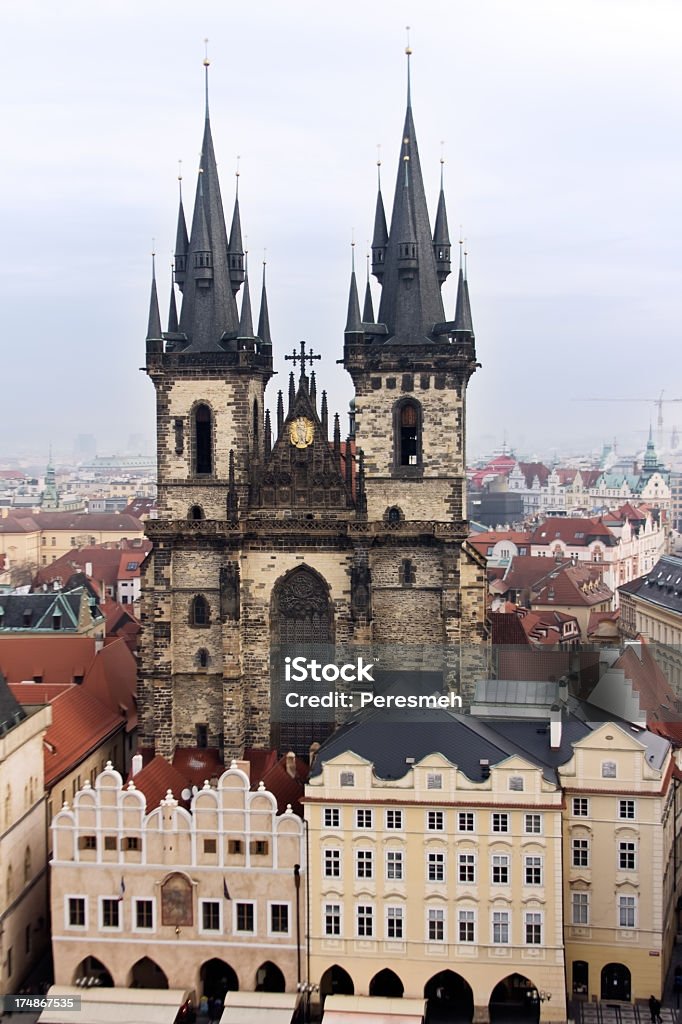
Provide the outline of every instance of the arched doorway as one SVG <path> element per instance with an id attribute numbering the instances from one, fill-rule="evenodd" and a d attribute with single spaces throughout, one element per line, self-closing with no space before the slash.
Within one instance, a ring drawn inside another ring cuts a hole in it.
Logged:
<path id="1" fill-rule="evenodd" d="M 354 995 L 354 984 L 351 977 L 345 969 L 336 964 L 334 964 L 323 973 L 320 980 L 320 998 L 323 1006 L 324 1000 L 329 995 Z"/>
<path id="2" fill-rule="evenodd" d="M 237 976 L 234 970 L 225 962 L 218 958 L 214 958 L 202 964 L 200 971 L 201 988 L 202 994 L 208 998 L 218 999 L 222 1002 L 227 991 L 238 991 L 239 987 Z"/>
<path id="3" fill-rule="evenodd" d="M 601 975 L 601 999 L 606 999 L 630 1001 L 631 997 L 631 974 L 629 969 L 621 963 L 609 963 L 602 968 Z"/>
<path id="4" fill-rule="evenodd" d="M 390 998 L 400 998 L 403 996 L 404 988 L 403 984 L 397 974 L 390 969 L 386 968 L 376 974 L 369 983 L 369 995 Z"/>
<path id="5" fill-rule="evenodd" d="M 511 1020 L 533 1022 L 538 1022 L 540 1014 L 540 1003 L 538 990 L 530 980 L 516 972 L 505 978 L 496 985 L 492 992 L 489 1004 L 490 1023 L 497 1021 L 506 1023 Z"/>
<path id="6" fill-rule="evenodd" d="M 424 988 L 424 996 L 427 1000 L 427 1018 L 431 1024 L 437 1024 L 441 1022 L 449 1024 L 467 1024 L 472 1021 L 474 1012 L 474 1003 L 473 992 L 467 981 L 461 976 L 448 969 L 433 976 L 426 984 Z"/>
<path id="7" fill-rule="evenodd" d="M 143 957 L 134 964 L 130 972 L 128 987 L 133 988 L 156 989 L 169 989 L 168 980 L 166 974 L 153 960 L 148 957 Z"/>
<path id="8" fill-rule="evenodd" d="M 114 987 L 113 979 L 110 973 L 103 963 L 95 957 L 91 956 L 87 956 L 78 965 L 73 976 L 73 984 L 80 986 L 91 985 L 101 987 Z"/>
<path id="9" fill-rule="evenodd" d="M 283 974 L 279 967 L 270 961 L 266 961 L 256 970 L 256 991 L 279 993 L 285 992 L 285 979 Z"/>
<path id="10" fill-rule="evenodd" d="M 328 586 L 322 577 L 310 567 L 300 566 L 285 575 L 274 587 L 271 602 L 271 697 L 272 745 L 282 753 L 292 751 L 307 758 L 312 742 L 322 742 L 334 728 L 334 714 L 332 708 L 302 709 L 287 706 L 286 698 L 290 691 L 322 696 L 334 688 L 334 683 L 327 680 L 311 680 L 309 672 L 304 681 L 296 680 L 289 667 L 294 658 L 302 658 L 304 663 L 314 660 L 323 665 L 334 661 L 334 614 Z"/>

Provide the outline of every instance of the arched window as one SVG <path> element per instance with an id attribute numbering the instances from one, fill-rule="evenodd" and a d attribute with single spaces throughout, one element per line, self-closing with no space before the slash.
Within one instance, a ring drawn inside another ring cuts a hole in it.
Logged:
<path id="1" fill-rule="evenodd" d="M 205 519 L 204 513 L 202 508 L 197 505 L 193 505 L 189 510 L 188 519 L 196 521 Z"/>
<path id="2" fill-rule="evenodd" d="M 258 450 L 259 438 L 259 408 L 257 399 L 254 399 L 253 406 L 253 439 L 254 449 Z"/>
<path id="3" fill-rule="evenodd" d="M 210 611 L 208 603 L 206 599 L 203 595 L 197 595 L 191 600 L 190 611 L 190 624 L 199 627 L 204 627 L 210 625 Z"/>
<path id="4" fill-rule="evenodd" d="M 213 473 L 212 442 L 212 416 L 210 408 L 204 404 L 199 404 L 196 408 L 194 415 L 195 453 L 195 473 L 204 475 Z"/>
<path id="5" fill-rule="evenodd" d="M 415 399 L 408 399 L 397 404 L 394 411 L 394 435 L 395 469 L 401 471 L 420 468 L 422 456 L 421 433 L 421 421 L 422 417 L 420 404 Z"/>
<path id="6" fill-rule="evenodd" d="M 388 508 L 386 514 L 386 518 L 387 522 L 391 525 L 397 524 L 401 522 L 403 517 L 401 511 L 401 509 L 397 506 L 393 506 Z"/>

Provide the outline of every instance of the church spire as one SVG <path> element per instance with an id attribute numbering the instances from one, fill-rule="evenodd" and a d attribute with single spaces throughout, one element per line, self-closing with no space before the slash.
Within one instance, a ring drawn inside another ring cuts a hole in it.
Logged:
<path id="1" fill-rule="evenodd" d="M 155 271 L 155 254 L 152 252 L 152 277 L 149 312 L 147 336 L 147 341 L 158 341 L 162 340 L 162 334 Z"/>
<path id="2" fill-rule="evenodd" d="M 352 246 L 352 267 L 348 306 L 347 318 L 345 330 L 345 334 L 362 332 L 362 322 L 361 318 L 356 278 L 354 257 L 355 255 L 355 244 L 353 241 Z"/>
<path id="3" fill-rule="evenodd" d="M 387 242 L 388 244 L 388 232 L 381 188 L 381 160 L 379 155 L 377 162 L 377 195 L 372 246 L 372 272 L 380 282 L 383 276 Z"/>
<path id="4" fill-rule="evenodd" d="M 206 103 L 204 131 L 191 231 L 187 250 L 188 254 L 179 329 L 188 339 L 183 351 L 194 352 L 225 351 L 222 342 L 224 335 L 234 337 L 238 329 L 238 315 L 228 267 L 228 243 L 208 107 L 208 74 L 209 60 L 205 58 L 204 63 L 206 78 Z"/>
<path id="5" fill-rule="evenodd" d="M 173 269 L 171 266 L 170 298 L 168 320 L 168 333 L 178 333 L 178 318 L 177 309 L 174 286 L 174 278 Z"/>
<path id="6" fill-rule="evenodd" d="M 186 269 L 189 241 L 186 224 L 182 195 L 182 161 L 179 161 L 179 171 L 178 175 L 179 193 L 179 204 L 176 234 L 175 255 L 175 280 L 182 292 L 186 275 Z"/>
<path id="7" fill-rule="evenodd" d="M 369 262 L 369 253 L 367 256 L 367 276 L 363 312 L 362 317 L 363 323 L 372 324 L 374 323 L 374 314 L 372 296 L 370 283 Z"/>
<path id="8" fill-rule="evenodd" d="M 408 344 L 422 343 L 433 338 L 433 327 L 445 319 L 417 143 L 412 111 L 409 72 L 411 49 L 408 44 L 408 96 L 390 230 L 386 246 L 382 282 L 382 295 L 377 321 L 386 325 L 389 343 Z"/>
<path id="9" fill-rule="evenodd" d="M 234 207 L 228 246 L 229 273 L 233 294 L 236 294 L 244 281 L 245 277 L 244 259 L 245 255 L 243 247 L 239 202 L 239 157 L 237 157 L 236 186 Z"/>
<path id="10" fill-rule="evenodd" d="M 473 327 L 466 269 L 467 254 L 463 249 L 463 240 L 460 239 L 460 264 L 458 278 L 458 285 L 456 303 L 454 326 L 454 331 L 467 333 L 473 337 Z M 462 263 L 462 255 L 464 255 L 464 263 Z"/>
<path id="11" fill-rule="evenodd" d="M 272 346 L 271 339 L 269 317 L 266 288 L 266 263 L 264 259 L 263 264 L 263 271 L 261 301 L 258 328 L 258 336 L 265 345 Z"/>
<path id="12" fill-rule="evenodd" d="M 446 208 L 443 183 L 443 174 L 444 160 L 441 155 L 441 167 L 440 190 L 433 236 L 433 246 L 438 278 L 441 285 L 445 282 L 451 271 L 450 256 L 450 242 Z"/>
<path id="13" fill-rule="evenodd" d="M 239 331 L 239 338 L 253 338 L 254 334 L 250 294 L 248 275 L 248 264 L 246 264 L 244 274 L 244 288 L 242 298 Z"/>

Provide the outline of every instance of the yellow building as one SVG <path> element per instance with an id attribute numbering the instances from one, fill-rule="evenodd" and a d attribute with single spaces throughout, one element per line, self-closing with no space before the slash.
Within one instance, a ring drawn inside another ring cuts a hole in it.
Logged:
<path id="1" fill-rule="evenodd" d="M 542 718 L 493 719 L 439 712 L 374 713 L 342 728 L 322 746 L 306 789 L 305 811 L 310 833 L 311 983 L 319 985 L 320 994 L 426 998 L 430 1013 L 450 1004 L 475 1021 L 499 1020 L 510 1007 L 527 1020 L 565 1021 L 568 997 L 631 1000 L 660 994 L 674 938 L 673 797 L 671 745 L 662 737 L 625 723 L 603 722 L 604 713 L 571 699 Z"/>
<path id="2" fill-rule="evenodd" d="M 51 708 L 42 708 L 28 715 L 14 699 L 0 673 L 0 848 L 0 995 L 17 991 L 26 976 L 48 944 L 47 909 L 46 845 L 42 747 L 43 736 L 51 718 Z"/>
<path id="3" fill-rule="evenodd" d="M 193 795 L 179 784 L 158 803 L 147 799 L 133 780 L 124 788 L 121 775 L 108 764 L 92 787 L 89 782 L 54 818 L 51 889 L 55 982 L 65 986 L 91 977 L 108 986 L 188 989 L 198 1000 L 202 995 L 223 998 L 227 990 L 281 992 L 296 992 L 302 937 L 296 923 L 303 921 L 305 888 L 299 870 L 304 860 L 303 821 L 289 809 L 278 815 L 276 798 L 262 786 L 251 791 L 248 762 L 234 762 L 213 787 L 208 782 Z M 177 772 L 159 757 L 139 773 L 140 785 L 158 786 L 160 780 L 179 780 Z"/>

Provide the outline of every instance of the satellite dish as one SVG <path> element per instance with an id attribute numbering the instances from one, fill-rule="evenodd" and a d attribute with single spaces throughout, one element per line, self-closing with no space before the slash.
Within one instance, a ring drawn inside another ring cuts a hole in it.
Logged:
<path id="1" fill-rule="evenodd" d="M 192 789 L 192 795 L 195 796 L 197 795 L 199 791 L 197 786 L 193 784 Z"/>
<path id="2" fill-rule="evenodd" d="M 192 794 L 190 789 L 188 788 L 184 788 L 181 792 L 181 796 L 183 800 L 188 800 L 191 798 Z"/>

